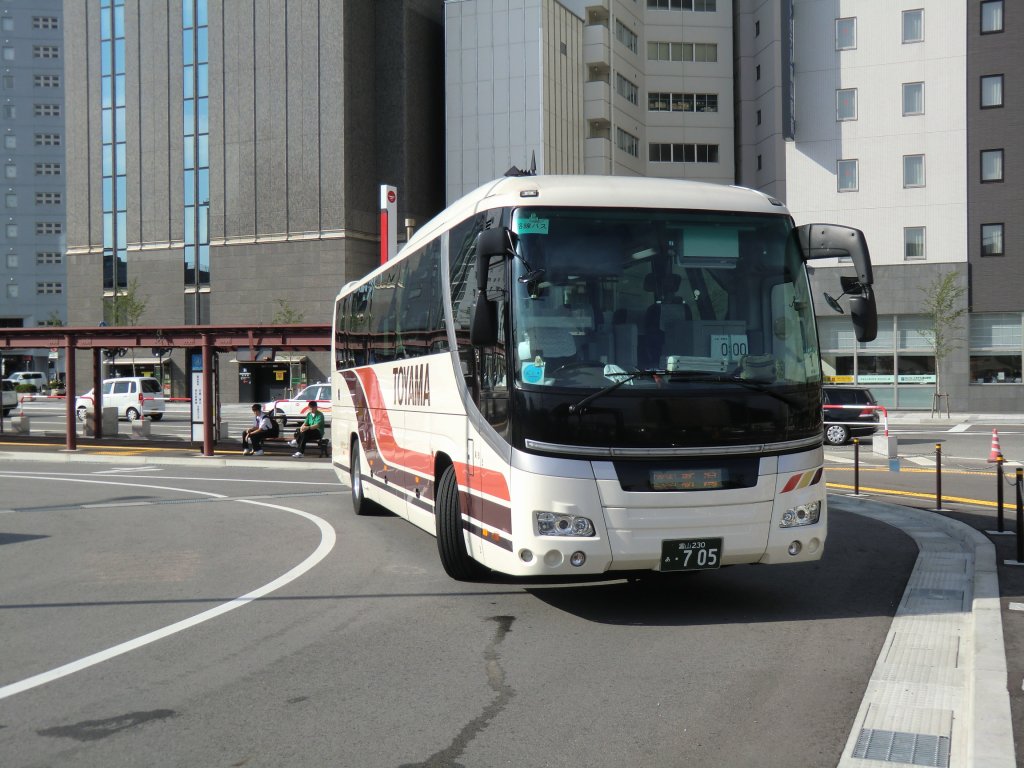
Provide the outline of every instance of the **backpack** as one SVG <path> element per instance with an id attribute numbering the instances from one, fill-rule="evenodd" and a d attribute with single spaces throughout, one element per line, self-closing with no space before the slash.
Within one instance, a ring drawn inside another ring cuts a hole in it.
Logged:
<path id="1" fill-rule="evenodd" d="M 275 413 L 272 411 L 264 414 L 268 419 L 270 423 L 270 429 L 267 434 L 267 437 L 272 438 L 277 438 L 280 434 L 280 427 L 276 417 Z"/>

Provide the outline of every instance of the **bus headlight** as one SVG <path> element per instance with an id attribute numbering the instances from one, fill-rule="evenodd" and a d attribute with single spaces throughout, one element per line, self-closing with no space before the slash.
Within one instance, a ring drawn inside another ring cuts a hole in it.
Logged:
<path id="1" fill-rule="evenodd" d="M 789 508 L 783 513 L 780 528 L 789 528 L 814 524 L 818 522 L 820 517 L 820 501 L 815 500 Z"/>
<path id="2" fill-rule="evenodd" d="M 539 535 L 585 537 L 590 537 L 595 535 L 593 523 L 590 519 L 581 516 L 566 514 L 561 514 L 545 511 L 535 511 L 536 528 Z"/>

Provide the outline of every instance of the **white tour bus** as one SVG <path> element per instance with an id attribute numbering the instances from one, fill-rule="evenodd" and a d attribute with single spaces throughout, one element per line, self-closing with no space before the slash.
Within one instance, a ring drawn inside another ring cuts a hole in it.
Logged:
<path id="1" fill-rule="evenodd" d="M 782 203 L 750 189 L 672 180 L 584 176 L 523 176 L 497 179 L 459 200 L 420 229 L 395 258 L 342 290 L 335 303 L 333 342 L 333 461 L 340 478 L 351 483 L 354 511 L 364 513 L 372 501 L 436 535 L 442 567 L 455 579 L 477 579 L 489 570 L 517 576 L 551 577 L 710 569 L 733 564 L 801 562 L 821 558 L 827 530 L 819 350 L 805 262 L 814 258 L 847 258 L 855 275 L 840 278 L 859 340 L 874 339 L 876 324 L 870 258 L 861 231 L 833 225 L 796 226 Z"/>

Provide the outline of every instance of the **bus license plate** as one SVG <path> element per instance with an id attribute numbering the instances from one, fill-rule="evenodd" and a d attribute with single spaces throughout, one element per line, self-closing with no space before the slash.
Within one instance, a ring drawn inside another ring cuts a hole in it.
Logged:
<path id="1" fill-rule="evenodd" d="M 720 566 L 722 545 L 722 538 L 704 538 L 702 539 L 664 540 L 662 544 L 661 571 L 682 571 L 716 569 Z"/>

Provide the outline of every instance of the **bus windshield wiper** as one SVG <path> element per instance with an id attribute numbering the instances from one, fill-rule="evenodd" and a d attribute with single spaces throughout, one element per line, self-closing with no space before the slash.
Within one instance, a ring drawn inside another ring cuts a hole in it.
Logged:
<path id="1" fill-rule="evenodd" d="M 581 413 L 585 406 L 594 400 L 604 395 L 613 391 L 624 384 L 637 378 L 644 377 L 655 377 L 661 375 L 667 375 L 670 373 L 663 369 L 645 369 L 632 372 L 609 374 L 615 376 L 617 380 L 585 397 L 577 403 L 569 406 L 569 414 Z"/>

